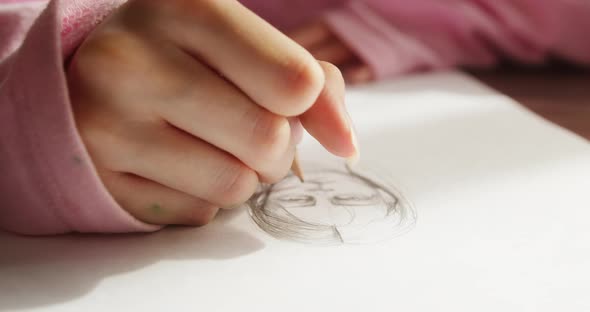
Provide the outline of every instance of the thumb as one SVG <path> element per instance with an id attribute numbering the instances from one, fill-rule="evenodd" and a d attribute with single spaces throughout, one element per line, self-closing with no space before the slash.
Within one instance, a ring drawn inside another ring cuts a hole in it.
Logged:
<path id="1" fill-rule="evenodd" d="M 336 66 L 326 62 L 318 61 L 325 73 L 325 83 L 324 88 L 315 103 L 305 113 L 300 116 L 300 120 L 304 128 L 326 148 L 330 152 L 337 156 L 350 158 L 353 161 L 357 158 L 359 153 L 353 125 L 344 104 L 345 83 L 340 72 Z"/>

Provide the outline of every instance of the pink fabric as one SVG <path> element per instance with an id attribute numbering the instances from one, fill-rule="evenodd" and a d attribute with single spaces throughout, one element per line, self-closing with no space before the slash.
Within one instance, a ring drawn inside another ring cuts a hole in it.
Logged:
<path id="1" fill-rule="evenodd" d="M 491 66 L 504 57 L 526 63 L 540 63 L 550 56 L 556 56 L 585 65 L 590 65 L 590 43 L 586 33 L 590 27 L 590 0 L 457 0 L 451 1 L 429 0 L 365 0 L 349 2 L 325 15 L 325 20 L 337 35 L 341 37 L 371 67 L 378 78 L 398 75 L 417 70 L 445 68 L 455 66 Z"/>
<path id="2" fill-rule="evenodd" d="M 590 28 L 590 1 L 586 0 L 404 0 L 298 0 L 243 0 L 242 2 L 272 23 L 283 29 L 288 29 L 305 21 L 321 16 L 331 29 L 356 52 L 361 59 L 370 66 L 378 78 L 390 77 L 421 70 L 441 69 L 456 66 L 469 66 L 486 67 L 494 65 L 501 59 L 506 58 L 525 63 L 540 63 L 550 56 L 560 57 L 583 65 L 590 65 L 590 43 L 585 32 Z"/>
<path id="3" fill-rule="evenodd" d="M 63 65 L 62 48 L 60 44 L 60 36 L 59 1 L 51 1 L 31 26 L 25 38 L 22 33 L 10 35 L 9 39 L 22 41 L 22 45 L 0 64 L 0 164 L 2 172 L 0 176 L 0 193 L 2 197 L 0 208 L 0 228 L 24 234 L 50 234 L 74 231 L 81 232 L 121 232 L 154 230 L 160 228 L 139 222 L 118 206 L 101 183 L 89 157 L 77 133 L 69 104 Z M 14 8 L 12 4 L 0 13 L 0 21 L 18 22 L 18 18 L 6 18 Z M 14 44 L 2 36 L 0 51 L 6 54 L 6 49 L 14 49 Z M 20 25 L 11 29 L 23 29 Z M 20 21 L 22 26 L 28 23 Z"/>
<path id="4" fill-rule="evenodd" d="M 51 0 L 0 0 L 0 197 L 0 229 L 29 234 L 48 234 L 70 232 L 123 232 L 156 230 L 160 227 L 139 222 L 119 207 L 101 183 L 75 127 L 69 102 L 63 64 L 94 26 L 125 0 Z M 550 54 L 586 65 L 590 64 L 590 43 L 585 33 L 590 27 L 590 2 L 586 0 L 368 0 L 242 0 L 243 3 L 281 29 L 288 29 L 315 18 L 322 18 L 372 69 L 378 78 L 393 76 L 424 69 L 437 69 L 460 65 L 491 66 L 503 57 L 529 63 L 541 62 Z"/>

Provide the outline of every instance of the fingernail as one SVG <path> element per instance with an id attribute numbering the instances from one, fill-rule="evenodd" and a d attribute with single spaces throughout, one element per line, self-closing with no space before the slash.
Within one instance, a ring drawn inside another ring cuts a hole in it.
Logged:
<path id="1" fill-rule="evenodd" d="M 349 114 L 347 113 L 350 131 L 350 136 L 351 142 L 354 148 L 354 153 L 350 156 L 347 158 L 346 162 L 348 166 L 352 166 L 359 162 L 360 156 L 360 152 L 355 128 L 351 118 Z"/>
<path id="2" fill-rule="evenodd" d="M 358 162 L 360 158 L 360 153 L 359 151 L 357 137 L 354 130 L 352 131 L 351 132 L 351 141 L 353 145 L 355 150 L 354 154 L 347 158 L 346 162 L 348 166 L 353 166 L 358 163 Z"/>
<path id="3" fill-rule="evenodd" d="M 303 136 L 303 127 L 298 117 L 292 117 L 288 119 L 291 131 L 291 141 L 292 141 L 294 145 L 298 145 L 302 140 Z"/>

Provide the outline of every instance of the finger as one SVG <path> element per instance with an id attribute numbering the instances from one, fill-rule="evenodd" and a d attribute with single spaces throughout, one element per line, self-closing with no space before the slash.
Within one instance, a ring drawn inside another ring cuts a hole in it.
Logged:
<path id="1" fill-rule="evenodd" d="M 224 76 L 257 103 L 272 112 L 284 116 L 296 116 L 307 110 L 316 100 L 323 87 L 324 81 L 323 71 L 314 58 L 303 48 L 236 1 L 172 1 L 181 9 L 166 22 L 166 36 L 172 36 L 177 44 L 188 50 Z"/>
<path id="2" fill-rule="evenodd" d="M 219 210 L 217 206 L 206 201 L 175 190 L 154 182 L 134 175 L 124 173 L 101 171 L 100 176 L 106 187 L 118 203 L 128 212 L 137 219 L 147 223 L 165 225 L 170 224 L 193 225 L 203 225 L 209 223 Z"/>
<path id="3" fill-rule="evenodd" d="M 356 57 L 351 50 L 344 44 L 340 41 L 336 39 L 333 39 L 320 45 L 314 47 L 309 50 L 316 59 L 337 65 L 339 68 L 341 64 L 350 62 Z"/>
<path id="4" fill-rule="evenodd" d="M 331 32 L 327 26 L 323 23 L 315 21 L 315 22 L 309 23 L 290 32 L 286 34 L 296 42 L 308 50 L 329 40 L 333 36 Z"/>
<path id="5" fill-rule="evenodd" d="M 284 177 L 288 172 L 292 162 L 297 138 L 295 132 L 291 133 L 291 124 L 286 118 L 273 113 L 258 105 L 234 86 L 205 66 L 184 54 L 185 64 L 177 64 L 176 77 L 185 77 L 188 91 L 179 97 L 170 96 L 168 101 L 162 101 L 156 100 L 157 113 L 171 124 L 235 156 L 245 164 L 257 172 L 262 181 L 269 183 L 276 182 Z"/>
<path id="6" fill-rule="evenodd" d="M 111 138 L 100 138 L 104 142 L 109 142 L 114 146 L 121 146 L 117 154 L 111 153 L 99 154 L 100 163 L 113 164 L 111 170 L 119 172 L 128 172 L 156 182 L 168 187 L 207 201 L 221 207 L 229 207 L 246 201 L 255 190 L 258 180 L 257 174 L 233 156 L 205 142 L 171 126 L 148 124 L 140 123 L 136 125 L 127 122 L 124 129 L 112 131 L 108 134 Z"/>
<path id="7" fill-rule="evenodd" d="M 335 66 L 325 62 L 320 63 L 325 72 L 327 83 L 315 104 L 306 112 L 299 117 L 305 129 L 314 137 L 329 151 L 341 157 L 353 157 L 358 154 L 358 149 L 356 145 L 356 137 L 349 117 L 344 104 L 344 81 L 340 72 Z"/>
<path id="8" fill-rule="evenodd" d="M 374 79 L 373 73 L 369 66 L 363 64 L 361 65 L 354 65 L 348 68 L 344 69 L 344 77 L 346 81 L 352 84 L 359 84 L 366 83 Z"/>

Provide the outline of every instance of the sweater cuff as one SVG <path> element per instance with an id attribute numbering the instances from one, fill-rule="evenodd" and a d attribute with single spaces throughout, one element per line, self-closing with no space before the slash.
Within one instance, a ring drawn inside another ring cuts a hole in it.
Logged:
<path id="1" fill-rule="evenodd" d="M 67 90 L 60 40 L 59 1 L 51 1 L 32 26 L 20 48 L 3 64 L 4 78 L 0 87 L 0 139 L 2 150 L 0 157 L 3 174 L 0 178 L 0 191 L 4 201 L 0 209 L 0 227 L 14 232 L 33 235 L 72 232 L 129 232 L 158 230 L 160 226 L 146 224 L 134 218 L 118 205 L 101 182 L 76 129 Z"/>

